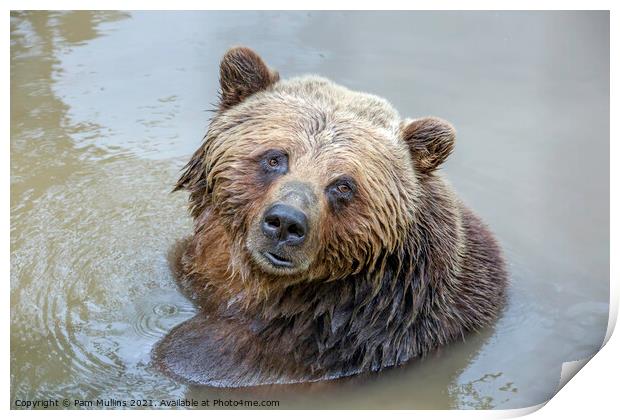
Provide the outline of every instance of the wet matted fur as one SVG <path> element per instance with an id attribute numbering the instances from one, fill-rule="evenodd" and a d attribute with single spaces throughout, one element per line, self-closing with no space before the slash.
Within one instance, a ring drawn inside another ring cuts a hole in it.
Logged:
<path id="1" fill-rule="evenodd" d="M 186 167 L 175 189 L 189 191 L 190 211 L 195 221 L 193 236 L 181 242 L 173 253 L 173 265 L 180 287 L 201 308 L 198 315 L 173 329 L 154 349 L 153 358 L 158 367 L 175 378 L 195 384 L 231 387 L 321 380 L 397 366 L 493 322 L 504 303 L 507 278 L 499 246 L 486 226 L 461 202 L 435 170 L 453 150 L 455 131 L 449 123 L 434 117 L 403 121 L 387 101 L 369 94 L 351 91 L 323 78 L 311 76 L 282 80 L 251 50 L 239 46 L 226 52 L 220 67 L 221 96 L 219 108 L 202 143 Z M 260 229 L 264 213 L 275 203 L 286 203 L 303 211 L 308 224 L 302 245 L 277 247 L 278 252 L 292 268 L 273 267 L 261 257 L 269 245 Z M 265 168 L 265 158 L 275 169 Z"/>

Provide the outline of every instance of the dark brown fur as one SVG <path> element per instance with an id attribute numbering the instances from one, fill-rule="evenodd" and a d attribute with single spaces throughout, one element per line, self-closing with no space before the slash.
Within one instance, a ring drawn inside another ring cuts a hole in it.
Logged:
<path id="1" fill-rule="evenodd" d="M 190 160 L 176 188 L 188 190 L 195 224 L 194 236 L 183 243 L 176 267 L 181 288 L 200 306 L 200 314 L 172 330 L 158 345 L 153 356 L 158 366 L 174 377 L 192 383 L 226 387 L 321 380 L 397 366 L 491 323 L 504 303 L 506 273 L 498 244 L 480 220 L 460 202 L 435 171 L 453 149 L 454 129 L 445 121 L 431 117 L 402 124 L 389 105 L 370 95 L 355 94 L 319 79 L 301 79 L 286 85 L 278 80 L 254 52 L 240 48 L 229 51 L 221 64 L 222 105 L 203 144 Z M 285 179 L 303 179 L 321 196 L 327 177 L 346 168 L 360 181 L 355 202 L 336 210 L 319 197 L 313 212 L 313 236 L 299 258 L 308 264 L 304 271 L 292 273 L 265 272 L 249 253 L 255 220 L 277 196 L 282 180 L 263 184 L 251 170 L 253 150 L 285 141 L 297 163 Z M 398 135 L 399 141 L 388 141 L 386 132 Z M 366 162 L 363 167 L 356 166 L 356 159 Z"/>

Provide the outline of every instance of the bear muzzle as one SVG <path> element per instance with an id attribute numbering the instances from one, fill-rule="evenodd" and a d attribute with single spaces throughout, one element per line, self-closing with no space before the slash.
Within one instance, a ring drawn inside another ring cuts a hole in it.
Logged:
<path id="1" fill-rule="evenodd" d="M 272 245 L 271 250 L 263 252 L 264 257 L 274 266 L 280 268 L 293 268 L 295 264 L 283 254 L 280 250 L 286 247 L 297 247 L 304 243 L 309 228 L 307 216 L 304 212 L 290 205 L 279 203 L 272 206 L 264 213 L 261 225 L 262 232 Z"/>
<path id="2" fill-rule="evenodd" d="M 315 242 L 310 239 L 314 219 L 316 215 L 316 196 L 308 184 L 297 181 L 283 183 L 274 195 L 259 219 L 254 232 L 250 235 L 249 248 L 257 261 L 268 271 L 274 270 L 278 273 L 297 271 L 306 269 L 312 257 L 311 243 Z"/>

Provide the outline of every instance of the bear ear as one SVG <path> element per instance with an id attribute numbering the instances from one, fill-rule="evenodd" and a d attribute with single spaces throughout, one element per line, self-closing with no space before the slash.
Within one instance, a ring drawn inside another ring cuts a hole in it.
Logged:
<path id="1" fill-rule="evenodd" d="M 402 130 L 403 139 L 408 146 L 417 169 L 424 174 L 431 174 L 439 165 L 443 163 L 453 150 L 456 132 L 453 126 L 448 122 L 442 119 L 434 117 L 427 117 L 414 120 L 405 125 Z"/>
<path id="2" fill-rule="evenodd" d="M 266 89 L 279 80 L 279 74 L 268 67 L 257 53 L 250 49 L 245 47 L 233 47 L 227 51 L 222 59 L 220 66 L 220 86 L 221 90 L 220 97 L 220 110 L 225 110 L 241 102 L 256 92 Z"/>

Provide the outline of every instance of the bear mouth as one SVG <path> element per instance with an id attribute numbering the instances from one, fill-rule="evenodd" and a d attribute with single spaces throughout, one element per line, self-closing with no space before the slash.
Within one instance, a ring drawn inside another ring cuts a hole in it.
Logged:
<path id="1" fill-rule="evenodd" d="M 283 257 L 271 252 L 264 252 L 263 254 L 264 256 L 271 265 L 276 267 L 279 268 L 293 268 L 294 266 L 293 262 Z"/>

